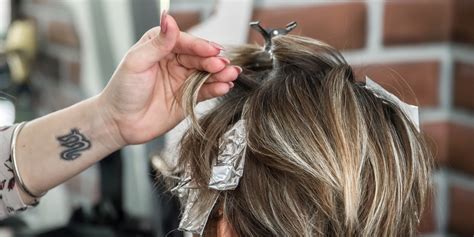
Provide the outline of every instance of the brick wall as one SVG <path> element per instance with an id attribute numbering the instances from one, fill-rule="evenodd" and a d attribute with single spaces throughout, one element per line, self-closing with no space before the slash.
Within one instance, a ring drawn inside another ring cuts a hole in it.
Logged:
<path id="1" fill-rule="evenodd" d="M 285 5 L 279 6 L 269 0 L 254 9 L 254 20 L 260 20 L 266 25 L 282 26 L 295 19 L 299 24 L 297 34 L 305 35 L 325 41 L 343 51 L 346 57 L 360 77 L 367 75 L 406 101 L 420 105 L 422 128 L 433 149 L 438 167 L 434 175 L 436 191 L 424 216 L 419 229 L 422 234 L 443 236 L 449 234 L 464 236 L 474 236 L 474 48 L 474 1 L 466 0 L 411 0 L 385 1 L 340 1 L 336 3 L 327 3 L 305 4 L 299 2 L 291 5 L 288 0 Z M 260 41 L 252 31 L 249 38 L 250 42 Z"/>
<path id="2" fill-rule="evenodd" d="M 60 1 L 46 0 L 23 0 L 21 7 L 23 15 L 35 23 L 37 30 L 39 50 L 30 79 L 32 86 L 34 110 L 37 116 L 44 115 L 71 105 L 86 98 L 81 79 L 81 59 L 82 53 L 80 39 L 74 19 L 74 14 L 69 7 Z M 40 218 L 29 221 L 30 227 L 37 228 L 52 227 L 68 220 L 70 209 L 61 210 L 58 218 L 52 217 L 49 208 L 54 208 L 55 203 L 60 202 L 66 193 L 68 208 L 73 208 L 77 205 L 95 201 L 99 199 L 98 175 L 94 169 L 90 169 L 71 179 L 64 185 L 54 189 L 45 197 L 38 208 L 41 214 Z M 58 222 L 57 218 L 63 219 Z"/>
<path id="3" fill-rule="evenodd" d="M 57 110 L 73 104 L 83 98 L 84 94 L 80 87 L 81 47 L 79 38 L 77 33 L 72 14 L 69 8 L 57 1 L 38 0 L 23 1 L 22 9 L 26 17 L 34 21 L 38 30 L 39 52 L 38 56 L 31 79 L 35 93 L 36 99 L 35 101 L 37 113 L 42 114 Z"/>
<path id="4" fill-rule="evenodd" d="M 436 190 L 434 196 L 430 201 L 419 228 L 421 235 L 444 236 L 450 234 L 460 236 L 474 236 L 474 43 L 474 0 L 408 0 L 386 1 L 379 0 L 365 1 L 315 1 L 311 3 L 302 0 L 298 1 L 258 0 L 253 13 L 253 20 L 261 20 L 265 26 L 282 26 L 294 20 L 300 24 L 293 33 L 307 36 L 322 40 L 343 51 L 344 55 L 353 66 L 359 78 L 367 75 L 407 102 L 419 105 L 422 129 L 435 155 L 437 167 L 434 176 Z M 249 30 L 249 42 L 263 43 L 258 34 Z"/>
<path id="5" fill-rule="evenodd" d="M 323 40 L 343 51 L 346 58 L 354 67 L 359 78 L 367 75 L 409 103 L 419 104 L 422 129 L 431 145 L 438 167 L 434 176 L 436 190 L 420 225 L 421 234 L 443 236 L 450 234 L 461 236 L 473 236 L 474 229 L 474 96 L 474 0 L 408 0 L 386 1 L 379 0 L 359 1 L 315 1 L 310 4 L 306 1 L 258 0 L 253 13 L 253 19 L 260 20 L 267 26 L 281 26 L 293 20 L 298 21 L 299 25 L 295 33 Z M 40 106 L 45 111 L 51 111 L 73 103 L 81 98 L 80 55 L 81 46 L 72 18 L 58 1 L 31 0 L 26 2 L 25 11 L 37 23 L 40 34 L 40 55 L 33 79 L 40 89 L 38 97 Z M 185 30 L 201 21 L 202 10 L 196 11 L 189 8 L 185 11 L 176 11 L 172 13 Z M 256 42 L 260 40 L 254 33 L 249 32 L 249 42 Z"/>

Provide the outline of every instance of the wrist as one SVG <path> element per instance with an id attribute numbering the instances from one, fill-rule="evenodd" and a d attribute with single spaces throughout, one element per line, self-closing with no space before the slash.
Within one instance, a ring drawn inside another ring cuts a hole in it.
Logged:
<path id="1" fill-rule="evenodd" d="M 93 110 L 94 116 L 98 123 L 97 129 L 103 130 L 104 133 L 100 137 L 100 142 L 104 144 L 104 146 L 110 147 L 111 150 L 117 150 L 127 145 L 126 141 L 123 138 L 121 134 L 120 129 L 112 112 L 107 102 L 106 102 L 100 95 L 92 98 L 93 102 Z"/>

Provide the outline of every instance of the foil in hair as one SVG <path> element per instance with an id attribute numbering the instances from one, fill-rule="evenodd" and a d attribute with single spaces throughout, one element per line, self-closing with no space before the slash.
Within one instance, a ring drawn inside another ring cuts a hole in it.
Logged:
<path id="1" fill-rule="evenodd" d="M 198 208 L 196 203 L 200 197 L 200 193 L 199 189 L 189 189 L 187 195 L 185 208 L 183 212 L 179 226 L 179 230 L 182 231 L 190 232 L 195 234 L 202 235 L 210 215 L 214 206 L 217 201 L 218 197 L 218 192 L 213 193 L 205 206 L 200 206 L 203 208 Z"/>
<path id="2" fill-rule="evenodd" d="M 245 120 L 240 120 L 228 131 L 227 131 L 221 139 L 219 147 L 219 153 L 217 159 L 213 160 L 212 173 L 209 183 L 209 188 L 217 190 L 234 190 L 238 185 L 243 173 L 245 160 L 244 157 L 245 149 L 247 144 L 246 139 Z"/>
<path id="3" fill-rule="evenodd" d="M 190 232 L 201 235 L 204 230 L 206 224 L 210 214 L 216 201 L 218 197 L 217 193 L 213 194 L 210 201 L 204 209 L 197 208 L 196 203 L 200 196 L 200 192 L 197 185 L 192 180 L 189 168 L 186 168 L 183 176 L 177 186 L 170 191 L 179 197 L 185 205 L 181 220 L 178 227 L 180 231 Z"/>
<path id="4" fill-rule="evenodd" d="M 208 188 L 218 191 L 233 190 L 237 187 L 243 174 L 245 159 L 245 149 L 247 145 L 247 138 L 245 126 L 245 120 L 239 120 L 220 139 L 218 156 L 213 160 L 211 177 L 209 181 Z M 210 215 L 219 196 L 219 192 L 214 192 L 204 207 L 200 209 L 195 205 L 200 196 L 200 192 L 193 182 L 188 168 L 179 183 L 172 191 L 176 192 L 180 198 L 186 202 L 179 227 L 181 231 L 193 232 L 191 233 L 202 235 Z"/>
<path id="5" fill-rule="evenodd" d="M 375 93 L 375 95 L 379 97 L 393 102 L 397 104 L 401 109 L 408 117 L 419 131 L 419 115 L 418 106 L 408 104 L 402 101 L 396 96 L 387 91 L 381 86 L 366 76 L 366 88 L 369 89 Z"/>

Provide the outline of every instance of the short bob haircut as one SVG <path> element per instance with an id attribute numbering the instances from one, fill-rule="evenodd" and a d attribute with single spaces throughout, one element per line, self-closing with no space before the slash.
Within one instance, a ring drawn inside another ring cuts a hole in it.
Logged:
<path id="1" fill-rule="evenodd" d="M 216 219 L 225 218 L 238 236 L 289 236 L 414 236 L 426 199 L 430 192 L 432 158 L 418 129 L 396 103 L 378 96 L 365 87 L 365 83 L 356 81 L 353 70 L 338 51 L 325 43 L 306 37 L 289 35 L 275 37 L 273 41 L 272 58 L 257 45 L 244 45 L 229 52 L 232 64 L 241 66 L 243 70 L 231 92 L 219 99 L 215 107 L 198 120 L 194 114 L 198 91 L 209 75 L 203 72 L 192 75 L 183 87 L 181 102 L 193 122 L 181 141 L 179 159 L 175 171 L 181 176 L 186 167 L 190 168 L 192 178 L 201 192 L 201 198 L 194 204 L 199 207 L 208 201 L 207 197 L 218 191 L 207 189 L 213 162 L 218 153 L 219 138 L 240 119 L 245 119 L 248 142 L 245 155 L 245 169 L 239 185 L 235 190 L 219 192 L 218 202 L 206 226 L 205 236 L 214 236 Z"/>

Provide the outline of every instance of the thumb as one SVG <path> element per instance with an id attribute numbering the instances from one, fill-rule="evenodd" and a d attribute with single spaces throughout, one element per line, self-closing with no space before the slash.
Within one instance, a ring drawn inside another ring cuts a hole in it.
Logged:
<path id="1" fill-rule="evenodd" d="M 129 69 L 138 72 L 144 71 L 152 66 L 169 54 L 170 54 L 175 46 L 179 36 L 180 30 L 174 18 L 164 12 L 162 16 L 161 26 L 153 29 L 147 32 L 133 49 L 129 53 L 126 58 L 125 62 Z"/>

